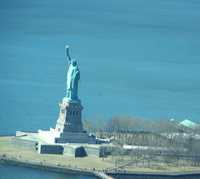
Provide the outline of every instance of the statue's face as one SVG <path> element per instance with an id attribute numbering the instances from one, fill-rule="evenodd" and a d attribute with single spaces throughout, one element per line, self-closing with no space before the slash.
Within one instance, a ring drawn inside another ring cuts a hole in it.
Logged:
<path id="1" fill-rule="evenodd" d="M 76 59 L 75 61 L 74 58 L 72 61 L 72 65 L 75 66 L 77 65 Z"/>

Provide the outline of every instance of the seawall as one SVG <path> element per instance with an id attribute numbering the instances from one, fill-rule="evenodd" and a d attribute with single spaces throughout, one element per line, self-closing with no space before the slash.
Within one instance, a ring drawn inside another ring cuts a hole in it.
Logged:
<path id="1" fill-rule="evenodd" d="M 161 173 L 157 172 L 159 173 L 138 172 L 107 172 L 108 175 L 111 176 L 116 179 L 148 179 L 178 179 L 176 178 L 183 179 L 199 179 L 200 177 L 200 173 L 195 172 L 193 173 Z"/>
<path id="2" fill-rule="evenodd" d="M 19 166 L 28 167 L 43 170 L 47 170 L 56 172 L 60 172 L 64 173 L 80 175 L 93 176 L 94 176 L 93 172 L 88 170 L 89 171 L 78 169 L 80 168 L 67 168 L 62 166 L 56 165 L 46 164 L 46 163 L 44 164 L 41 162 L 26 161 L 22 161 L 10 158 L 2 157 L 0 157 L 0 163 L 2 164 L 6 164 L 10 165 Z"/>
<path id="3" fill-rule="evenodd" d="M 84 170 L 79 168 L 68 168 L 58 165 L 44 164 L 41 162 L 26 161 L 22 161 L 12 158 L 2 157 L 1 155 L 0 160 L 0 164 L 5 164 L 17 166 L 28 167 L 43 170 L 58 172 L 69 174 L 79 175 L 92 176 L 96 178 L 105 179 L 114 179 L 113 177 L 109 176 L 105 173 L 102 171 L 96 171 L 85 169 Z"/>
<path id="4" fill-rule="evenodd" d="M 132 179 L 133 177 L 136 179 L 146 179 L 148 176 L 148 179 L 156 179 L 154 178 L 163 179 L 170 179 L 174 178 L 189 179 L 199 179 L 200 177 L 200 171 L 198 172 L 147 172 L 137 172 L 117 171 L 96 171 L 87 169 L 73 168 L 75 167 L 70 168 L 65 166 L 48 164 L 46 163 L 31 161 L 25 160 L 27 161 L 21 161 L 17 159 L 0 156 L 0 164 L 6 164 L 10 165 L 28 167 L 43 170 L 58 172 L 69 174 L 80 175 L 91 176 L 102 179 Z"/>

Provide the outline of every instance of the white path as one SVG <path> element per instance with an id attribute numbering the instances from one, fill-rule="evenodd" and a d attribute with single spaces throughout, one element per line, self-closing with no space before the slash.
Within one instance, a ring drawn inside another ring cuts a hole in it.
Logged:
<path id="1" fill-rule="evenodd" d="M 102 179 L 115 179 L 113 177 L 109 176 L 103 172 L 96 171 L 95 170 L 94 175 Z"/>

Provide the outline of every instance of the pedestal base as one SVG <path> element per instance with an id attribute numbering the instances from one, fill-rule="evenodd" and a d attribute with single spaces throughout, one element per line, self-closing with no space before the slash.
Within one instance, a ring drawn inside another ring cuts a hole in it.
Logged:
<path id="1" fill-rule="evenodd" d="M 96 143 L 95 136 L 90 136 L 85 132 L 63 132 L 65 133 L 61 133 L 60 137 L 55 138 L 55 143 L 88 143 L 92 144 Z"/>
<path id="2" fill-rule="evenodd" d="M 76 101 L 69 101 L 65 99 L 67 98 L 63 98 L 62 103 L 60 103 L 60 110 L 59 115 L 56 126 L 55 130 L 55 134 L 59 132 L 59 136 L 55 136 L 55 143 L 95 143 L 95 141 L 96 141 L 94 136 L 89 136 L 86 131 L 83 130 L 83 126 L 81 116 L 83 115 L 81 115 L 83 107 L 82 106 L 80 100 Z"/>
<path id="3" fill-rule="evenodd" d="M 65 100 L 65 97 L 62 102 L 62 103 L 59 104 L 60 108 L 59 116 L 57 121 L 56 128 L 55 128 L 58 132 L 62 133 L 69 132 L 83 132 L 83 127 L 81 117 L 81 113 L 83 108 L 80 102 L 80 101 L 73 102 L 69 102 Z"/>

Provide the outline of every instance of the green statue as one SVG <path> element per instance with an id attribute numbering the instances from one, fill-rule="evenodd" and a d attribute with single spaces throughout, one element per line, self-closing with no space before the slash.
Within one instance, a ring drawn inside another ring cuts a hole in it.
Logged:
<path id="1" fill-rule="evenodd" d="M 68 59 L 69 66 L 68 69 L 67 76 L 66 93 L 66 97 L 68 101 L 79 101 L 78 96 L 78 84 L 80 77 L 80 70 L 79 72 L 77 61 L 75 59 L 71 59 L 70 55 L 69 54 L 69 46 L 64 47 L 66 48 L 66 56 Z"/>

